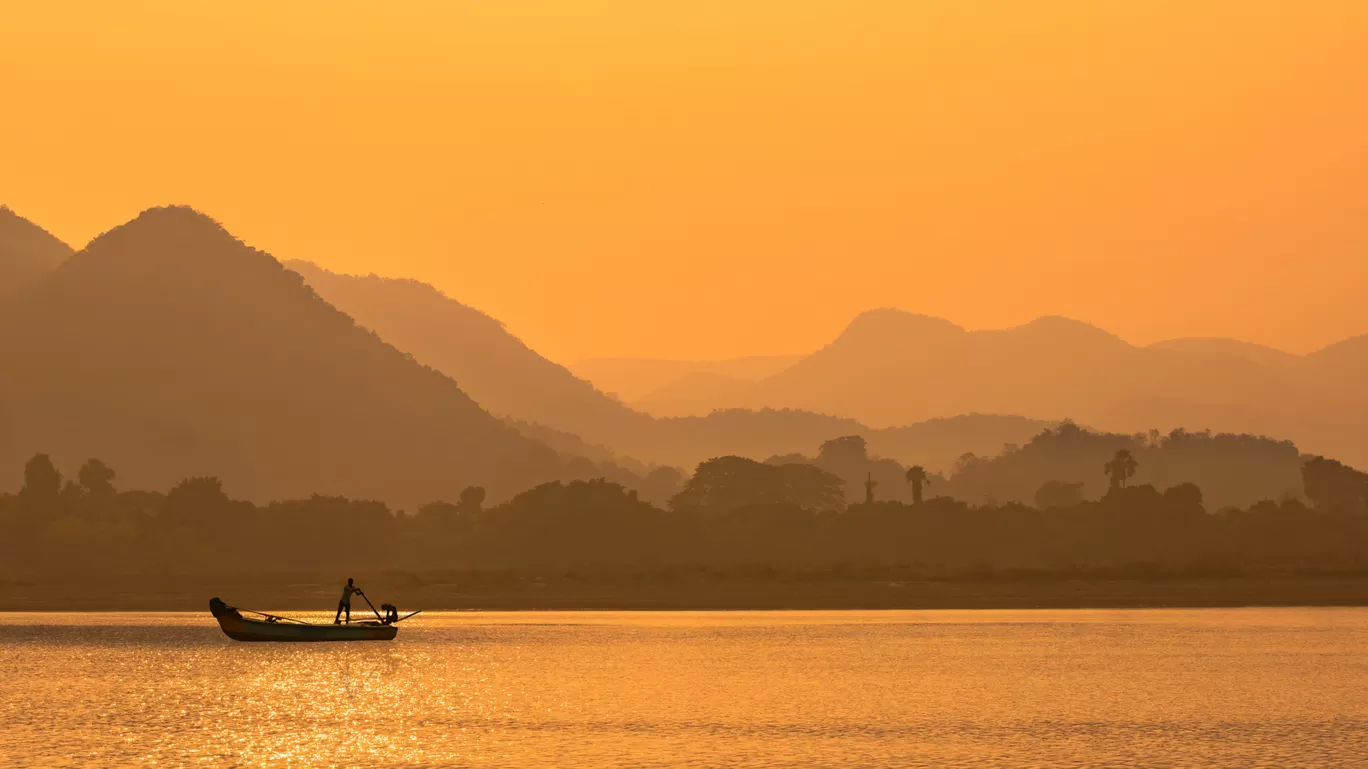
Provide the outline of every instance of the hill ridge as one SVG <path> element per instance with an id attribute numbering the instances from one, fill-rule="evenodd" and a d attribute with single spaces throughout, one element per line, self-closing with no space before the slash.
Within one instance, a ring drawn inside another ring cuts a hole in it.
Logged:
<path id="1" fill-rule="evenodd" d="M 24 287 L 54 269 L 74 253 L 71 247 L 34 222 L 20 215 L 7 205 L 0 205 L 0 294 L 5 294 Z"/>
<path id="2" fill-rule="evenodd" d="M 0 466 L 17 466 L 32 452 L 47 450 L 72 462 L 99 455 L 136 484 L 163 488 L 191 474 L 223 473 L 229 486 L 253 499 L 332 492 L 411 505 L 437 498 L 454 499 L 463 485 L 486 485 L 495 499 L 562 475 L 560 455 L 495 419 L 444 375 L 384 341 L 326 301 L 270 255 L 246 245 L 211 218 L 184 206 L 149 210 L 97 238 L 17 300 L 0 308 L 0 354 L 31 374 L 0 383 L 0 405 L 11 428 L 0 439 Z M 43 327 L 41 338 L 24 332 Z"/>

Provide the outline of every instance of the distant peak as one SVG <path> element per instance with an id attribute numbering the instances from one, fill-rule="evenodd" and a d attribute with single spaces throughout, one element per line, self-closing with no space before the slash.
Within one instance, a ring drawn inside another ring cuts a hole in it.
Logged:
<path id="1" fill-rule="evenodd" d="M 863 312 L 856 317 L 847 327 L 842 335 L 873 333 L 906 333 L 910 331 L 963 332 L 961 327 L 945 319 L 893 308 L 878 308 Z"/>
<path id="2" fill-rule="evenodd" d="M 144 210 L 128 224 L 138 224 L 164 226 L 168 225 L 191 226 L 227 232 L 221 223 L 210 216 L 187 205 L 167 205 Z"/>
<path id="3" fill-rule="evenodd" d="M 1040 316 L 1026 324 L 1010 329 L 1018 332 L 1050 334 L 1111 340 L 1118 342 L 1125 343 L 1121 338 L 1099 327 L 1087 322 L 1056 315 Z"/>
<path id="4" fill-rule="evenodd" d="M 170 205 L 146 209 L 133 219 L 98 236 L 88 245 L 86 249 L 94 249 L 101 246 L 155 243 L 166 245 L 193 247 L 198 250 L 210 245 L 244 245 L 240 240 L 227 231 L 221 223 L 206 214 L 186 205 Z"/>
<path id="5" fill-rule="evenodd" d="M 1057 315 L 1043 315 L 1023 325 L 1023 327 L 1050 328 L 1070 328 L 1107 333 L 1098 327 L 1090 323 Z"/>
<path id="6" fill-rule="evenodd" d="M 74 250 L 69 246 L 38 225 L 17 213 L 7 205 L 0 205 L 0 263 L 0 268 L 8 277 L 0 278 L 0 289 L 17 284 L 16 270 L 24 272 L 26 281 L 55 266 L 68 257 Z"/>
<path id="7" fill-rule="evenodd" d="M 39 232 L 55 240 L 57 239 L 35 223 L 19 214 L 7 205 L 0 204 L 0 225 L 7 229 L 24 230 Z"/>

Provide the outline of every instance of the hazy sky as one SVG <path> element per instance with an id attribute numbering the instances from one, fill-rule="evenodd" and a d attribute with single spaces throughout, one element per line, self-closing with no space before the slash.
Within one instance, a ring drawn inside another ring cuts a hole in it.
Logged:
<path id="1" fill-rule="evenodd" d="M 1363 0 L 986 2 L 895 0 L 527 0 L 132 2 L 7 2 L 0 23 L 0 199 L 75 245 L 155 204 L 185 202 L 210 213 L 247 241 L 282 258 L 307 258 L 334 269 L 420 278 L 499 318 L 534 347 L 560 361 L 603 355 L 710 357 L 811 350 L 829 339 L 858 311 L 888 305 L 945 317 L 970 327 L 1008 326 L 1047 313 L 1086 319 L 1139 343 L 1183 335 L 1231 335 L 1302 352 L 1368 329 L 1368 5 Z"/>

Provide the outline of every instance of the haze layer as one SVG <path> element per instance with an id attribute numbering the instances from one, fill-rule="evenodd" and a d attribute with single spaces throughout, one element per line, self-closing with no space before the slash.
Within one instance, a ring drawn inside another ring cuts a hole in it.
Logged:
<path id="1" fill-rule="evenodd" d="M 1050 313 L 1085 319 L 1139 345 L 1171 337 L 1231 336 L 1303 353 L 1368 328 L 1363 302 L 1368 118 L 1367 5 L 1356 1 L 965 4 L 954 0 L 640 3 L 623 0 L 375 3 L 335 2 L 196 4 L 159 0 L 115 4 L 53 1 L 8 7 L 0 31 L 0 65 L 7 74 L 0 134 L 0 198 L 74 245 L 150 206 L 181 201 L 212 212 L 249 243 L 345 272 L 411 277 L 430 282 L 506 323 L 511 331 L 556 361 L 602 356 L 705 358 L 813 351 L 861 311 L 886 305 L 951 319 L 969 328 L 1008 327 Z"/>

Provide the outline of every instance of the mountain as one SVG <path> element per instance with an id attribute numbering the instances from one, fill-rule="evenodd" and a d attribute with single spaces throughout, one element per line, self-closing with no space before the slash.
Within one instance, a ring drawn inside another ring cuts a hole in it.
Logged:
<path id="1" fill-rule="evenodd" d="M 680 378 L 662 392 L 669 396 L 650 408 L 703 414 L 712 409 L 783 409 L 836 415 L 878 428 L 920 422 L 945 415 L 975 413 L 1014 414 L 1045 421 L 1071 417 L 1096 428 L 1127 433 L 1181 428 L 1290 437 L 1307 452 L 1334 456 L 1359 465 L 1368 464 L 1368 447 L 1358 437 L 1368 430 L 1368 407 L 1361 395 L 1368 384 L 1368 336 L 1347 340 L 1305 357 L 1229 339 L 1176 339 L 1140 348 L 1094 326 L 1067 318 L 1045 317 L 1010 329 L 969 331 L 945 320 L 889 308 L 861 313 L 831 344 L 753 384 Z"/>
<path id="2" fill-rule="evenodd" d="M 1347 461 L 1360 467 L 1368 467 L 1368 448 L 1364 439 L 1368 432 L 1368 366 L 1368 335 L 1361 335 L 1331 345 L 1307 356 L 1298 371 L 1300 378 L 1312 385 L 1314 403 L 1319 407 L 1318 411 L 1332 415 L 1334 434 L 1341 445 L 1328 444 L 1320 453 Z"/>
<path id="3" fill-rule="evenodd" d="M 910 465 L 920 464 L 932 471 L 948 471 L 963 454 L 993 455 L 1002 450 L 1004 445 L 1024 443 L 1053 423 L 1010 416 L 971 414 L 931 420 L 899 427 L 876 429 L 852 419 L 828 416 L 800 410 L 768 409 L 722 409 L 701 417 L 660 418 L 654 460 L 690 469 L 704 459 L 731 454 L 760 460 L 777 455 L 814 453 L 826 440 L 855 434 L 865 438 L 872 454 Z"/>
<path id="4" fill-rule="evenodd" d="M 1167 340 L 1148 345 L 1150 349 L 1167 350 L 1206 355 L 1223 355 L 1247 361 L 1271 370 L 1282 370 L 1296 365 L 1300 356 L 1258 344 L 1225 338 L 1193 337 Z"/>
<path id="5" fill-rule="evenodd" d="M 1014 329 L 970 332 L 944 320 L 892 310 L 875 310 L 857 317 L 835 341 L 779 374 L 761 381 L 750 395 L 751 401 L 849 416 L 879 427 L 941 416 L 976 411 L 1054 418 L 1072 415 L 1088 421 L 1093 413 L 1078 413 L 1080 393 L 1128 392 L 1130 344 L 1094 327 L 1060 318 L 1044 318 Z"/>
<path id="6" fill-rule="evenodd" d="M 775 357 L 669 367 L 659 393 L 723 386 L 746 407 L 661 419 L 633 410 L 525 346 L 495 320 L 415 281 L 337 275 L 306 263 L 282 264 L 237 240 L 211 219 L 184 207 L 153 209 L 95 239 L 75 255 L 41 229 L 6 210 L 0 216 L 0 254 L 12 264 L 55 264 L 19 284 L 0 306 L 0 357 L 14 374 L 0 379 L 0 467 L 15 471 L 35 452 L 48 452 L 68 471 L 92 455 L 113 464 L 122 484 L 162 489 L 190 475 L 220 475 L 232 494 L 262 500 L 316 492 L 378 498 L 403 506 L 456 496 L 465 485 L 485 485 L 494 501 L 546 480 L 607 476 L 661 500 L 678 484 L 678 473 L 631 459 L 689 468 L 710 457 L 732 454 L 756 458 L 815 453 L 824 442 L 847 435 L 864 436 L 870 454 L 944 473 L 968 455 L 993 456 L 1007 444 L 1024 445 L 1061 416 L 1124 433 L 1180 426 L 1293 437 L 1306 450 L 1367 464 L 1359 437 L 1368 425 L 1361 394 L 1368 379 L 1368 336 L 1347 340 L 1306 357 L 1227 340 L 1177 340 L 1139 348 L 1093 326 L 1062 318 L 1044 318 L 1012 329 L 972 332 L 940 319 L 885 309 L 860 315 L 833 343 L 798 361 Z"/>
<path id="7" fill-rule="evenodd" d="M 1319 383 L 1321 391 L 1328 393 L 1346 406 L 1352 404 L 1362 406 L 1368 387 L 1368 333 L 1330 345 L 1306 357 L 1304 366 L 1305 376 Z"/>
<path id="8" fill-rule="evenodd" d="M 742 402 L 754 387 L 755 381 L 708 371 L 691 371 L 646 394 L 632 402 L 633 407 L 658 417 L 681 417 L 706 415 L 715 409 L 718 404 Z"/>
<path id="9" fill-rule="evenodd" d="M 37 225 L 18 215 L 6 206 L 0 206 L 0 295 L 7 294 L 35 280 L 53 270 L 73 253 L 72 248 Z"/>
<path id="10" fill-rule="evenodd" d="M 668 401 L 669 391 L 686 391 L 689 380 L 698 383 L 737 383 L 754 382 L 783 370 L 799 360 L 802 356 L 750 356 L 716 361 L 695 361 L 641 358 L 602 358 L 582 360 L 569 366 L 571 370 L 603 391 L 612 393 L 639 408 L 658 401 Z M 705 414 L 712 408 L 707 408 L 698 413 Z M 650 413 L 656 413 L 647 408 L 643 408 Z"/>
<path id="11" fill-rule="evenodd" d="M 962 454 L 994 455 L 1006 444 L 1022 444 L 1061 417 L 1125 433 L 1185 428 L 1291 436 L 1312 451 L 1355 458 L 1355 448 L 1315 406 L 1323 401 L 1304 380 L 1322 379 L 1300 357 L 1232 340 L 1174 340 L 1140 348 L 1087 323 L 1049 316 L 1015 328 L 972 332 L 940 319 L 890 309 L 862 313 L 832 344 L 797 362 L 780 357 L 711 362 L 605 359 L 577 364 L 576 371 L 612 381 L 648 382 L 657 389 L 637 404 L 663 417 L 655 419 L 626 406 L 527 347 L 493 319 L 417 281 L 336 275 L 309 264 L 290 262 L 316 290 L 389 342 L 456 379 L 477 401 L 511 420 L 524 434 L 549 443 L 564 453 L 646 470 L 638 461 L 690 468 L 705 459 L 730 453 L 755 458 L 814 451 L 823 441 L 844 435 L 864 435 L 873 454 L 938 471 L 948 470 Z M 1325 370 L 1352 370 L 1357 349 L 1347 344 L 1321 354 Z"/>
<path id="12" fill-rule="evenodd" d="M 452 299 L 430 285 L 413 280 L 336 274 L 308 262 L 288 261 L 285 266 L 298 273 L 319 295 L 391 344 L 454 379 L 477 402 L 495 414 L 575 433 L 596 442 L 620 443 L 622 437 L 650 429 L 651 417 L 631 410 L 563 367 L 537 354 L 492 317 Z"/>
<path id="13" fill-rule="evenodd" d="M 468 394 L 522 432 L 565 453 L 599 462 L 611 461 L 649 475 L 650 463 L 689 468 L 711 457 L 733 454 L 761 459 L 772 455 L 815 450 L 823 441 L 848 434 L 865 434 L 873 448 L 886 456 L 939 469 L 947 468 L 964 452 L 994 453 L 1005 443 L 1023 442 L 1051 423 L 1012 417 L 972 415 L 887 430 L 874 430 L 858 421 L 795 410 L 732 410 L 658 419 L 631 409 L 527 347 L 496 320 L 449 297 L 432 286 L 412 280 L 336 274 L 304 261 L 286 263 L 324 298 L 389 343 L 455 379 Z M 601 361 L 590 366 L 655 373 L 657 377 L 718 378 L 754 386 L 749 378 L 782 369 L 792 361 L 778 356 L 702 363 L 670 361 Z"/>
<path id="14" fill-rule="evenodd" d="M 271 256 L 243 244 L 210 218 L 184 207 L 155 208 L 102 235 L 50 273 L 0 304 L 0 358 L 18 375 L 0 378 L 0 467 L 12 474 L 33 452 L 50 452 L 64 469 L 98 456 L 118 470 L 120 484 L 162 489 L 188 476 L 217 475 L 231 494 L 262 500 L 320 492 L 411 505 L 439 498 L 454 499 L 465 485 L 483 485 L 497 499 L 563 475 L 563 460 L 555 451 L 507 426 L 480 407 L 453 380 L 386 343 L 327 302 Z"/>

